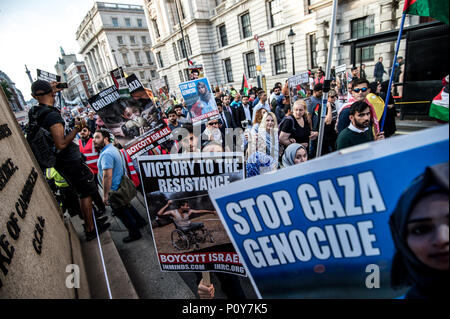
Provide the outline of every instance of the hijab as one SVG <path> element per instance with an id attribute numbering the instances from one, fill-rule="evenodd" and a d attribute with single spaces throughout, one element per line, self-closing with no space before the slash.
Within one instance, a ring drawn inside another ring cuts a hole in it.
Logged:
<path id="1" fill-rule="evenodd" d="M 406 296 L 408 298 L 442 298 L 448 295 L 448 286 L 449 272 L 436 270 L 429 267 L 420 261 L 411 250 L 407 243 L 407 223 L 411 212 L 417 202 L 423 197 L 432 193 L 441 191 L 448 193 L 449 189 L 448 162 L 425 168 L 425 173 L 416 178 L 401 196 L 393 213 L 390 218 L 389 224 L 396 249 L 392 264 L 391 277 L 391 285 L 395 288 L 412 285 Z"/>
<path id="2" fill-rule="evenodd" d="M 297 143 L 292 143 L 286 148 L 284 154 L 282 158 L 282 163 L 284 167 L 292 166 L 295 165 L 294 160 L 296 156 L 298 149 L 303 148 L 306 152 L 306 148 L 302 145 Z"/>

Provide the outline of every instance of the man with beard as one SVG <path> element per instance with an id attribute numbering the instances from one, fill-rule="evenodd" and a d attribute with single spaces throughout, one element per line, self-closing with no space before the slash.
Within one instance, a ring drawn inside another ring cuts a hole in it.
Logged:
<path id="1" fill-rule="evenodd" d="M 380 132 L 374 137 L 373 132 L 370 128 L 370 121 L 371 115 L 370 106 L 363 101 L 356 101 L 350 108 L 350 125 L 339 134 L 336 144 L 338 150 L 356 145 L 361 144 L 375 140 L 379 140 L 384 139 L 384 133 Z"/>
<path id="2" fill-rule="evenodd" d="M 97 130 L 94 135 L 94 143 L 95 147 L 100 153 L 98 161 L 98 175 L 103 188 L 103 201 L 106 205 L 110 205 L 110 191 L 117 191 L 119 187 L 124 174 L 124 170 L 121 156 L 119 152 L 110 141 L 111 136 L 109 132 L 105 130 Z M 118 217 L 129 231 L 129 236 L 123 238 L 123 243 L 128 243 L 140 239 L 142 236 L 139 229 L 147 224 L 147 223 L 139 214 L 131 204 L 121 207 L 117 207 L 117 205 L 111 206 L 114 215 Z"/>
<path id="3" fill-rule="evenodd" d="M 173 131 L 178 128 L 181 127 L 181 123 L 178 120 L 178 118 L 175 110 L 173 109 L 171 109 L 168 113 L 168 125 L 171 130 L 172 131 Z"/>
<path id="4" fill-rule="evenodd" d="M 180 124 L 186 123 L 189 122 L 189 121 L 183 113 L 183 106 L 180 104 L 176 104 L 173 109 L 176 113 L 177 119 Z"/>
<path id="5" fill-rule="evenodd" d="M 338 117 L 336 127 L 338 134 L 347 127 L 348 127 L 350 123 L 349 112 L 351 107 L 355 102 L 359 101 L 363 101 L 369 104 L 371 115 L 371 124 L 375 126 L 375 132 L 379 132 L 379 126 L 378 121 L 375 110 L 372 106 L 367 99 L 367 95 L 370 93 L 369 82 L 364 79 L 357 79 L 351 82 L 351 96 L 347 102 L 339 109 L 338 113 Z"/>
<path id="6" fill-rule="evenodd" d="M 99 155 L 95 149 L 91 133 L 88 127 L 84 127 L 80 133 L 80 139 L 78 140 L 80 152 L 85 156 L 85 164 L 90 168 L 94 175 L 94 181 L 98 187 L 98 176 L 97 178 L 98 170 L 97 163 Z M 91 195 L 94 203 L 98 210 L 96 217 L 103 215 L 105 211 L 105 206 L 99 194 L 97 189 L 96 193 Z"/>
<path id="7" fill-rule="evenodd" d="M 249 101 L 249 97 L 244 95 L 243 97 L 242 95 L 242 105 L 236 109 L 236 115 L 235 124 L 239 126 L 244 130 L 248 127 L 249 128 L 251 127 L 252 123 L 253 108 L 250 104 Z"/>

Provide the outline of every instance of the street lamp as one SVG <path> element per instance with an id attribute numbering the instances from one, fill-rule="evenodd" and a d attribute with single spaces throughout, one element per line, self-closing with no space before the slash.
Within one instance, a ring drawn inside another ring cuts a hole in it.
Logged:
<path id="1" fill-rule="evenodd" d="M 288 38 L 289 42 L 291 45 L 292 59 L 293 75 L 295 75 L 295 71 L 294 56 L 294 47 L 295 35 L 296 35 L 293 30 L 291 26 L 288 34 Z"/>

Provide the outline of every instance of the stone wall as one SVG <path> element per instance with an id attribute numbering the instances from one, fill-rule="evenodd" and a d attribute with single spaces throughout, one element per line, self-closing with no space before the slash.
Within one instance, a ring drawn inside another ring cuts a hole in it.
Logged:
<path id="1" fill-rule="evenodd" d="M 81 252 L 77 251 L 73 254 L 72 247 L 80 249 L 79 245 L 71 245 L 68 232 L 61 213 L 40 170 L 22 133 L 8 105 L 4 92 L 0 89 L 0 189 L 0 298 L 75 298 L 79 295 L 77 290 L 66 288 L 66 279 L 70 273 L 65 273 L 68 265 L 78 263 L 72 256 L 81 256 Z M 81 294 L 85 297 L 89 296 L 88 287 L 84 287 L 88 289 Z"/>

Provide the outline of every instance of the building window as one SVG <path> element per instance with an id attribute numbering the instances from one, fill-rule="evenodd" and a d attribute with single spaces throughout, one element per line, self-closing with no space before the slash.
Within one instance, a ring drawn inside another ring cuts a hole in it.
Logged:
<path id="1" fill-rule="evenodd" d="M 220 46 L 223 47 L 228 45 L 228 41 L 227 37 L 226 28 L 225 24 L 222 25 L 218 27 L 220 42 Z"/>
<path id="2" fill-rule="evenodd" d="M 316 49 L 317 45 L 317 42 L 315 34 L 311 34 L 308 36 L 309 44 L 309 51 L 310 67 L 312 68 L 316 68 L 318 67 L 317 62 L 317 53 Z"/>
<path id="3" fill-rule="evenodd" d="M 179 71 L 179 76 L 180 82 L 184 82 L 183 73 L 183 71 L 179 70 L 178 73 Z"/>
<path id="4" fill-rule="evenodd" d="M 250 14 L 248 13 L 246 13 L 240 16 L 241 25 L 242 37 L 243 38 L 251 37 L 252 33 L 251 31 Z"/>
<path id="5" fill-rule="evenodd" d="M 151 64 L 153 63 L 151 56 L 151 55 L 150 51 L 145 51 L 145 53 L 148 63 Z"/>
<path id="6" fill-rule="evenodd" d="M 141 71 L 139 72 L 141 80 L 145 80 L 145 71 Z"/>
<path id="7" fill-rule="evenodd" d="M 118 18 L 112 18 L 112 23 L 114 27 L 118 27 L 119 26 L 118 22 Z"/>
<path id="8" fill-rule="evenodd" d="M 146 36 L 141 36 L 141 39 L 143 44 L 147 44 L 147 40 Z"/>
<path id="9" fill-rule="evenodd" d="M 231 59 L 228 59 L 224 60 L 225 71 L 227 83 L 233 82 L 233 76 L 231 63 Z"/>
<path id="10" fill-rule="evenodd" d="M 351 38 L 358 38 L 374 34 L 374 14 L 363 18 L 357 19 L 351 21 Z M 366 62 L 374 60 L 374 46 L 373 45 L 360 48 L 356 48 L 356 63 Z"/>
<path id="11" fill-rule="evenodd" d="M 360 64 L 362 62 L 374 61 L 374 46 L 372 45 L 370 46 L 360 47 L 356 48 L 355 53 L 355 62 L 356 64 Z"/>
<path id="12" fill-rule="evenodd" d="M 255 78 L 256 76 L 256 69 L 255 56 L 254 52 L 250 52 L 245 54 L 245 60 L 247 69 L 247 73 L 249 78 Z"/>
<path id="13" fill-rule="evenodd" d="M 128 66 L 129 64 L 128 56 L 127 53 L 122 53 L 122 57 L 124 62 L 124 64 Z"/>
<path id="14" fill-rule="evenodd" d="M 156 19 L 153 19 L 152 22 L 154 30 L 155 30 L 156 38 L 159 38 L 160 36 L 160 34 L 157 22 L 156 23 Z"/>
<path id="15" fill-rule="evenodd" d="M 284 42 L 277 45 L 274 45 L 273 49 L 275 66 L 275 74 L 278 74 L 286 72 L 286 59 L 285 48 L 285 44 Z"/>
<path id="16" fill-rule="evenodd" d="M 123 44 L 123 37 L 121 36 L 117 36 L 117 40 L 120 46 L 121 45 Z"/>
<path id="17" fill-rule="evenodd" d="M 156 77 L 156 72 L 153 70 L 151 70 L 151 77 L 152 79 Z"/>
<path id="18" fill-rule="evenodd" d="M 362 18 L 353 20 L 351 20 L 351 37 L 354 38 L 358 38 L 374 34 L 374 15 L 373 15 Z"/>
<path id="19" fill-rule="evenodd" d="M 159 65 L 160 68 L 163 68 L 164 66 L 161 54 L 161 52 L 157 52 L 157 58 Z"/>
<path id="20" fill-rule="evenodd" d="M 184 69 L 184 72 L 186 81 L 188 81 L 190 77 L 190 74 L 189 69 Z"/>
<path id="21" fill-rule="evenodd" d="M 131 22 L 130 18 L 125 18 L 125 24 L 127 27 L 131 27 Z"/>
<path id="22" fill-rule="evenodd" d="M 143 27 L 142 20 L 143 19 L 137 19 L 137 23 L 138 27 Z"/>
<path id="23" fill-rule="evenodd" d="M 189 36 L 186 35 L 185 38 L 185 42 L 188 55 L 192 55 L 192 52 L 190 43 Z"/>
<path id="24" fill-rule="evenodd" d="M 182 58 L 186 58 L 187 56 L 186 48 L 184 44 L 184 42 L 181 38 L 181 40 L 178 40 L 178 46 L 179 50 L 181 53 Z"/>
<path id="25" fill-rule="evenodd" d="M 282 24 L 283 23 L 282 18 L 282 4 L 281 0 L 275 0 L 268 2 L 270 21 L 270 27 L 273 28 Z"/>
<path id="26" fill-rule="evenodd" d="M 179 57 L 176 44 L 174 43 L 172 43 L 173 50 L 176 62 L 177 61 L 179 60 Z"/>
<path id="27" fill-rule="evenodd" d="M 141 61 L 139 52 L 135 51 L 137 52 L 134 52 L 135 57 L 136 61 L 136 63 L 141 64 Z"/>
<path id="28" fill-rule="evenodd" d="M 132 44 L 136 44 L 135 36 L 130 36 L 130 43 Z"/>
<path id="29" fill-rule="evenodd" d="M 169 84 L 168 79 L 166 75 L 164 75 L 163 78 L 166 86 L 169 91 Z"/>

